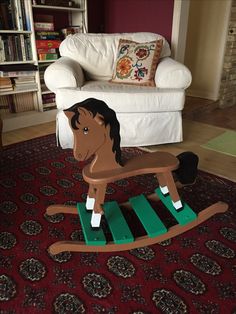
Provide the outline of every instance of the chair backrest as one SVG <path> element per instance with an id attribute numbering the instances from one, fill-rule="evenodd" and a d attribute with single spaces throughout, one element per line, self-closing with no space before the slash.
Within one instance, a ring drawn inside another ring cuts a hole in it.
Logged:
<path id="1" fill-rule="evenodd" d="M 93 33 L 69 35 L 60 45 L 60 52 L 61 56 L 69 57 L 80 63 L 88 79 L 97 80 L 111 80 L 117 54 L 119 39 L 126 39 L 138 42 L 140 43 L 152 41 L 159 39 L 163 39 L 163 46 L 160 58 L 166 57 L 171 55 L 170 47 L 166 39 L 162 36 L 158 34 L 145 32 L 140 32 L 136 33 L 127 33 L 105 34 L 93 34 Z"/>

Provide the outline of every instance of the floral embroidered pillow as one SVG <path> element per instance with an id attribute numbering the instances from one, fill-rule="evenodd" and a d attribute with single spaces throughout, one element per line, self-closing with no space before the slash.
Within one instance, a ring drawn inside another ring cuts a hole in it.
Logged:
<path id="1" fill-rule="evenodd" d="M 143 43 L 138 43 L 130 40 L 120 39 L 118 49 L 118 53 L 114 71 L 111 82 L 120 83 L 140 85 L 149 86 L 155 86 L 154 77 L 162 47 L 164 41 L 159 40 Z"/>

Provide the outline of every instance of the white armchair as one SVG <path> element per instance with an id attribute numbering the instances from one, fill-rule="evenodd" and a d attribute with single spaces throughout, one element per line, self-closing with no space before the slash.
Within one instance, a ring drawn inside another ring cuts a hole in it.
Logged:
<path id="1" fill-rule="evenodd" d="M 56 93 L 57 117 L 57 134 L 60 144 L 64 148 L 73 148 L 73 137 L 63 110 L 78 102 L 82 101 L 88 98 L 96 98 L 105 101 L 109 107 L 115 110 L 121 127 L 121 146 L 142 146 L 178 142 L 182 141 L 182 111 L 185 100 L 185 90 L 191 83 L 191 73 L 184 65 L 172 59 L 169 45 L 165 38 L 160 35 L 152 33 L 88 34 L 69 35 L 60 45 L 61 58 L 49 66 L 45 72 L 45 82 L 49 89 Z M 111 80 L 116 60 L 118 45 L 121 38 L 143 43 L 159 39 L 163 39 L 163 46 L 154 79 L 155 83 L 154 87 L 112 83 Z"/>

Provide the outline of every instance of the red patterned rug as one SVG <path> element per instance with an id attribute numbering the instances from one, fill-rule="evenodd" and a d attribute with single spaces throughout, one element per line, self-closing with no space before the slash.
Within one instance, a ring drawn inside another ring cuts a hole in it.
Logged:
<path id="1" fill-rule="evenodd" d="M 45 215 L 45 209 L 50 204 L 57 203 L 74 204 L 85 199 L 88 187 L 81 176 L 81 169 L 84 165 L 75 161 L 71 150 L 62 150 L 56 146 L 54 134 L 6 147 L 1 151 L 0 206 L 0 314 L 29 313 L 105 313 L 109 314 L 186 313 L 236 313 L 236 262 L 235 258 L 236 236 L 236 184 L 226 180 L 200 171 L 196 183 L 181 190 L 181 196 L 194 210 L 199 211 L 219 200 L 229 203 L 229 209 L 226 213 L 217 215 L 194 229 L 173 239 L 148 247 L 115 253 L 74 253 L 66 252 L 53 256 L 48 253 L 47 249 L 50 244 L 63 239 L 81 239 L 82 235 L 78 216 L 59 214 L 51 218 Z M 156 187 L 156 181 L 152 174 L 118 181 L 108 186 L 107 200 L 115 199 L 120 202 L 126 201 L 128 197 L 141 193 L 152 193 Z M 122 155 L 126 158 L 145 153 L 137 149 L 124 149 Z"/>

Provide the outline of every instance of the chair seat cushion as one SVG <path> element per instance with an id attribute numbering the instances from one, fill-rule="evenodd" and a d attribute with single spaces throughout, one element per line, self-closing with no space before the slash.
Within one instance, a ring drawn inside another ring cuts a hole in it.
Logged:
<path id="1" fill-rule="evenodd" d="M 162 112 L 179 111 L 183 109 L 185 97 L 184 90 L 180 89 L 159 89 L 155 87 L 146 87 L 132 86 L 124 84 L 119 84 L 103 81 L 87 81 L 83 87 L 79 88 L 62 88 L 57 90 L 56 99 L 58 109 L 65 109 L 77 102 L 79 102 L 91 97 L 105 101 L 108 105 L 110 107 L 118 113 L 138 112 L 142 113 L 149 112 Z"/>

